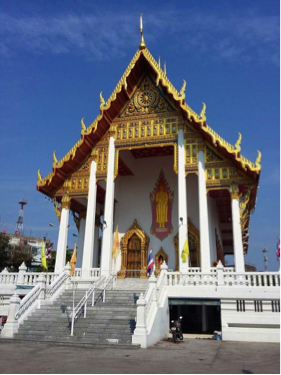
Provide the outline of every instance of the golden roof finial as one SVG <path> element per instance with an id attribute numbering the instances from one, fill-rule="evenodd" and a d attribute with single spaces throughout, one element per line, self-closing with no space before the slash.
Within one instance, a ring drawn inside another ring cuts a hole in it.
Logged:
<path id="1" fill-rule="evenodd" d="M 167 70 L 166 67 L 166 60 L 164 63 L 164 70 L 163 68 L 165 75 Z"/>
<path id="2" fill-rule="evenodd" d="M 260 151 L 256 151 L 258 152 L 258 155 L 255 162 L 255 167 L 257 168 L 261 168 L 260 161 L 261 163 L 261 157 L 262 155 Z"/>
<path id="3" fill-rule="evenodd" d="M 200 116 L 201 120 L 206 121 L 206 105 L 203 101 L 202 103 L 203 105 L 201 112 L 200 111 Z"/>
<path id="4" fill-rule="evenodd" d="M 180 91 L 180 95 L 182 99 L 185 99 L 185 92 L 186 86 L 186 82 L 187 81 L 183 80 L 183 84 L 181 90 Z"/>
<path id="5" fill-rule="evenodd" d="M 105 105 L 105 101 L 102 94 L 104 93 L 102 92 L 100 92 L 100 109 L 102 110 Z"/>
<path id="6" fill-rule="evenodd" d="M 81 121 L 81 134 L 85 134 L 84 133 L 86 130 L 87 129 L 85 124 L 84 123 L 84 118 L 82 118 Z"/>
<path id="7" fill-rule="evenodd" d="M 141 50 L 146 48 L 146 46 L 143 35 L 143 26 L 142 15 L 143 15 L 141 12 L 140 19 L 140 27 L 141 41 L 139 47 L 140 51 Z"/>
<path id="8" fill-rule="evenodd" d="M 238 139 L 235 144 L 235 150 L 238 152 L 240 152 L 241 148 L 240 144 L 241 146 L 242 137 L 241 133 L 238 133 L 239 136 Z"/>
<path id="9" fill-rule="evenodd" d="M 161 69 L 161 59 L 159 54 L 158 63 L 158 64 Z"/>
<path id="10" fill-rule="evenodd" d="M 38 169 L 37 174 L 37 178 L 38 182 L 41 182 L 42 181 L 42 177 L 40 171 L 40 169 Z"/>
<path id="11" fill-rule="evenodd" d="M 55 150 L 53 153 L 53 162 L 55 165 L 58 161 L 55 154 Z"/>

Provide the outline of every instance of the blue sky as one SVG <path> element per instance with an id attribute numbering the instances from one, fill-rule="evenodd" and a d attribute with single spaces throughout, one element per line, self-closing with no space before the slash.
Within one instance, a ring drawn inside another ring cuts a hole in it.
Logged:
<path id="1" fill-rule="evenodd" d="M 41 169 L 42 177 L 51 171 L 52 153 L 55 149 L 59 160 L 80 137 L 80 120 L 84 116 L 86 125 L 90 124 L 99 113 L 99 92 L 103 90 L 104 98 L 108 98 L 138 47 L 139 41 L 138 21 L 140 12 L 144 12 L 144 33 L 147 46 L 156 59 L 160 54 L 162 62 L 167 60 L 167 74 L 171 82 L 179 89 L 184 78 L 187 82 L 186 101 L 196 112 L 200 112 L 203 100 L 207 105 L 207 123 L 230 143 L 235 144 L 238 131 L 242 133 L 242 154 L 251 160 L 255 161 L 258 148 L 262 153 L 262 170 L 256 210 L 251 219 L 249 250 L 246 260 L 257 265 L 259 269 L 263 268 L 262 246 L 268 246 L 269 270 L 277 270 L 279 266 L 275 256 L 276 238 L 280 230 L 280 197 L 279 68 L 279 3 L 275 0 L 222 1 L 196 0 L 171 2 L 165 1 L 142 2 L 126 1 L 4 1 L 0 1 L 0 116 L 1 124 L 0 147 L 1 174 L 0 179 L 0 220 L 9 232 L 14 232 L 19 206 L 17 202 L 24 197 L 28 199 L 24 219 L 26 235 L 46 236 L 56 242 L 58 229 L 49 227 L 49 221 L 58 224 L 51 202 L 45 201 L 44 196 L 36 191 L 37 169 Z M 69 243 L 71 248 L 76 230 L 71 220 Z"/>

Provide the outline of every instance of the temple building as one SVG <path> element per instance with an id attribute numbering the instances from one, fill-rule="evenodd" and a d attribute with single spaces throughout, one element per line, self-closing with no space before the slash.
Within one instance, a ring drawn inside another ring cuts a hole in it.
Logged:
<path id="1" fill-rule="evenodd" d="M 53 152 L 53 163 L 51 171 L 44 179 L 38 169 L 37 190 L 52 199 L 59 224 L 55 272 L 49 273 L 30 274 L 23 263 L 18 273 L 12 274 L 5 270 L 0 274 L 0 297 L 5 294 L 7 318 L 1 337 L 18 339 L 92 345 L 100 347 L 107 345 L 137 345 L 146 348 L 169 336 L 170 322 L 182 316 L 182 333 L 214 334 L 223 340 L 280 342 L 280 272 L 256 272 L 245 268 L 244 256 L 248 250 L 250 217 L 255 207 L 261 167 L 261 152 L 253 163 L 241 155 L 241 133 L 234 145 L 229 144 L 207 124 L 205 103 L 199 115 L 186 104 L 186 80 L 178 92 L 169 80 L 165 71 L 149 52 L 144 41 L 141 20 L 140 25 L 141 41 L 138 49 L 108 100 L 100 92 L 100 113 L 87 127 L 82 117 L 80 139 L 60 161 Z M 75 269 L 65 262 L 70 213 L 79 231 L 77 262 Z M 15 289 L 28 286 L 33 287 L 21 301 Z M 152 251 L 155 267 L 148 277 L 147 270 Z M 233 255 L 234 265 L 226 266 L 226 255 Z M 42 328 L 42 316 L 49 321 Z M 83 324 L 76 324 L 81 317 Z M 60 326 L 59 334 L 53 333 Z"/>
<path id="2" fill-rule="evenodd" d="M 250 215 L 254 211 L 261 167 L 261 155 L 259 151 L 255 162 L 251 162 L 241 155 L 241 133 L 235 145 L 230 144 L 222 138 L 207 124 L 205 103 L 199 115 L 186 104 L 185 93 L 186 81 L 179 92 L 170 82 L 165 71 L 149 52 L 142 37 L 140 46 L 107 102 L 100 93 L 100 112 L 94 121 L 87 127 L 81 119 L 81 135 L 79 140 L 61 160 L 57 160 L 54 152 L 52 171 L 44 178 L 38 173 L 37 189 L 52 199 L 60 224 L 57 248 L 56 271 L 61 272 L 65 265 L 65 260 L 69 214 L 72 213 L 79 231 L 78 258 L 77 267 L 82 267 L 82 273 L 86 277 L 92 267 L 100 267 L 103 275 L 115 270 L 119 277 L 146 277 L 148 249 L 153 249 L 157 271 L 164 259 L 171 270 L 181 271 L 194 266 L 206 272 L 220 261 L 224 264 L 225 255 L 234 255 L 235 271 L 245 272 L 244 256 L 248 249 Z M 113 234 L 118 225 L 121 251 L 116 260 L 112 258 Z M 181 252 L 188 237 L 189 254 L 185 255 Z M 102 245 L 98 240 L 102 228 Z M 100 221 L 101 215 L 105 221 Z"/>

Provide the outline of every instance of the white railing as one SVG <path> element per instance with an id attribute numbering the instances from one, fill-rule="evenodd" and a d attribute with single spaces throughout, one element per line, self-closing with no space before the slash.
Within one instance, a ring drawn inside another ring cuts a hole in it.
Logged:
<path id="1" fill-rule="evenodd" d="M 249 287 L 254 287 L 252 288 L 260 287 L 264 288 L 265 287 L 280 287 L 280 274 L 273 272 L 246 272 L 244 273 L 231 272 L 223 274 L 224 285 L 230 287 L 234 286 Z"/>
<path id="2" fill-rule="evenodd" d="M 46 289 L 46 296 L 48 296 L 50 298 L 60 289 L 69 277 L 69 273 L 65 271 L 59 275 Z"/>
<path id="3" fill-rule="evenodd" d="M 22 317 L 24 313 L 26 313 L 29 308 L 31 308 L 32 305 L 36 303 L 40 295 L 41 290 L 41 286 L 38 284 L 21 300 L 18 312 L 15 315 L 15 319 L 18 320 Z"/>
<path id="4" fill-rule="evenodd" d="M 91 296 L 92 296 L 92 301 L 91 305 L 94 306 L 95 302 L 95 291 L 98 287 L 99 291 L 99 294 L 102 298 L 102 302 L 105 302 L 105 291 L 111 281 L 113 282 L 113 289 L 115 289 L 116 281 L 116 273 L 112 273 L 106 280 L 106 276 L 101 276 L 100 279 L 93 283 L 79 302 L 75 308 L 74 306 L 72 313 L 70 314 L 71 320 L 71 331 L 70 335 L 73 336 L 74 330 L 74 325 L 75 321 L 78 317 L 81 310 L 84 309 L 83 317 L 86 318 L 87 307 L 87 303 Z M 73 284 L 73 288 L 75 288 L 75 282 L 76 281 L 72 280 Z M 75 289 L 74 292 L 75 294 Z"/>
<path id="5" fill-rule="evenodd" d="M 100 277 L 100 268 L 92 268 L 88 271 L 89 273 L 89 277 L 86 278 L 96 278 L 96 279 Z M 82 268 L 75 268 L 75 279 L 83 279 Z"/>
<path id="6" fill-rule="evenodd" d="M 21 285 L 36 285 L 36 281 L 38 277 L 39 276 L 43 273 L 39 272 L 35 272 L 33 273 L 27 273 L 23 275 L 23 281 Z M 48 285 L 52 284 L 55 279 L 60 275 L 56 273 L 45 273 L 46 279 L 46 285 Z"/>
<path id="7" fill-rule="evenodd" d="M 167 285 L 170 286 L 186 285 L 201 286 L 212 286 L 216 285 L 217 276 L 215 272 L 202 273 L 200 272 L 192 274 L 184 272 L 185 273 L 173 272 L 168 272 L 166 278 L 167 276 Z"/>
<path id="8" fill-rule="evenodd" d="M 1 274 L 0 272 L 0 284 L 3 284 L 8 285 L 8 284 L 12 285 L 16 285 L 18 277 L 18 273 L 6 273 L 2 272 Z"/>

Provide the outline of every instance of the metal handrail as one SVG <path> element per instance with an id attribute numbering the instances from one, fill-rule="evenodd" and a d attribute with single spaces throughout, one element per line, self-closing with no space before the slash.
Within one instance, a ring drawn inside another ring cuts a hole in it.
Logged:
<path id="1" fill-rule="evenodd" d="M 106 276 L 102 276 L 98 281 L 94 282 L 91 286 L 86 292 L 82 299 L 81 299 L 77 305 L 73 310 L 70 316 L 71 316 L 71 336 L 73 336 L 75 319 L 77 318 L 79 313 L 83 306 L 84 308 L 84 313 L 83 315 L 85 319 L 86 317 L 87 307 L 87 303 L 92 294 L 92 304 L 90 305 L 94 306 L 95 300 L 95 289 L 99 287 L 101 283 L 105 282 L 104 286 L 99 295 L 102 295 L 102 302 L 105 302 L 105 292 L 107 287 L 109 283 L 113 280 L 113 289 L 115 289 L 116 278 L 116 274 L 112 273 L 108 278 L 106 281 Z M 73 287 L 75 287 L 75 283 L 73 280 Z"/>

